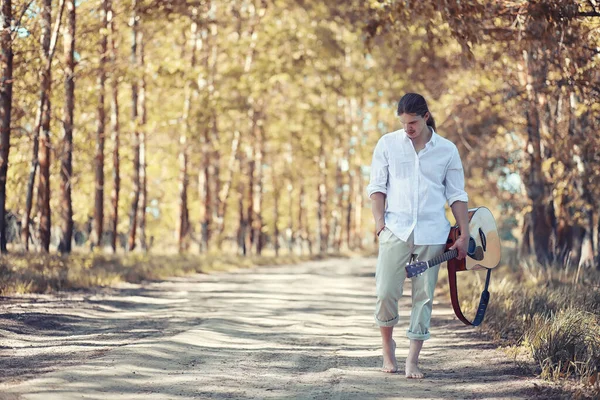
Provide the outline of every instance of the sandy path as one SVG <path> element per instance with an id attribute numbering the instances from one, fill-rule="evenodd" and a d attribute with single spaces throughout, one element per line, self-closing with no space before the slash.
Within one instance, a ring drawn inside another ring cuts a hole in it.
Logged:
<path id="1" fill-rule="evenodd" d="M 374 259 L 328 260 L 287 267 L 264 268 L 209 275 L 203 274 L 142 285 L 125 285 L 92 293 L 71 293 L 60 296 L 28 296 L 3 299 L 0 303 L 0 399 L 243 399 L 347 399 L 532 398 L 535 379 L 521 377 L 514 364 L 454 318 L 445 298 L 434 306 L 432 339 L 427 342 L 422 353 L 422 367 L 427 376 L 423 381 L 406 380 L 402 374 L 385 374 L 377 371 L 381 364 L 378 331 L 373 322 Z M 398 361 L 405 359 L 407 318 L 402 318 L 396 336 Z M 410 299 L 408 287 L 401 305 L 401 316 L 406 317 Z"/>

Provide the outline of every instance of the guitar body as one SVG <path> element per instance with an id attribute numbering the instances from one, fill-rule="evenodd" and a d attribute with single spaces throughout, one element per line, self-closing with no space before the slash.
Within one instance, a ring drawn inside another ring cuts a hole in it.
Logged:
<path id="1" fill-rule="evenodd" d="M 460 261 L 455 258 L 448 260 L 448 266 L 453 267 L 456 271 L 460 271 L 485 269 L 492 269 L 499 265 L 501 254 L 501 249 L 500 240 L 494 218 L 490 210 L 485 207 L 478 207 L 468 211 L 469 221 L 469 227 L 471 239 L 469 247 L 469 255 Z M 446 251 L 453 245 L 460 235 L 460 230 L 457 226 L 453 226 L 450 231 L 446 247 Z"/>
<path id="2" fill-rule="evenodd" d="M 500 241 L 495 221 L 490 210 L 484 207 L 480 207 L 468 210 L 470 238 L 466 257 L 461 260 L 455 259 L 458 253 L 456 249 L 449 250 L 460 236 L 460 230 L 458 226 L 451 227 L 445 252 L 428 261 L 420 261 L 406 266 L 406 277 L 411 278 L 442 262 L 447 261 L 448 276 L 452 306 L 458 318 L 467 325 L 478 326 L 483 320 L 490 296 L 488 289 L 492 269 L 499 265 L 501 252 Z M 462 314 L 458 297 L 458 289 L 456 272 L 461 271 L 487 269 L 485 288 L 481 295 L 480 302 L 474 321 L 470 321 Z"/>
<path id="3" fill-rule="evenodd" d="M 467 326 L 477 326 L 481 324 L 484 318 L 490 297 L 488 289 L 492 269 L 499 265 L 500 259 L 500 241 L 494 218 L 489 209 L 482 207 L 469 210 L 469 221 L 470 239 L 467 257 L 461 260 L 454 258 L 447 260 L 448 276 L 452 306 L 456 316 Z M 474 319 L 470 320 L 465 317 L 462 312 L 458 295 L 457 271 L 487 269 L 486 281 Z M 456 226 L 451 229 L 448 240 L 447 250 L 453 245 L 460 235 L 460 229 Z"/>

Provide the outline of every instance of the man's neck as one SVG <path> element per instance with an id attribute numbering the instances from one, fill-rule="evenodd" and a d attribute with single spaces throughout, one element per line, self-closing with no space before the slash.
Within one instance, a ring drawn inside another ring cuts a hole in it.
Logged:
<path id="1" fill-rule="evenodd" d="M 433 133 L 429 126 L 426 126 L 423 133 L 416 138 L 415 139 L 411 139 L 413 143 L 414 149 L 418 152 L 424 148 L 427 143 L 431 140 Z"/>

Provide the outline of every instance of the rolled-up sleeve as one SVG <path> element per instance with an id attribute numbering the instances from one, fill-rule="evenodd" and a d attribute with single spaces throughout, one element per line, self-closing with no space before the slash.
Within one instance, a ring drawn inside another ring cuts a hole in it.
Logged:
<path id="1" fill-rule="evenodd" d="M 370 182 L 367 188 L 367 193 L 369 197 L 374 193 L 381 192 L 379 193 L 387 194 L 387 186 L 389 173 L 388 170 L 389 163 L 388 162 L 388 153 L 383 136 L 378 142 L 375 148 L 373 155 L 370 172 Z"/>
<path id="2" fill-rule="evenodd" d="M 454 202 L 459 201 L 468 202 L 468 196 L 465 189 L 464 171 L 458 150 L 455 146 L 452 158 L 450 160 L 446 174 L 445 183 L 445 195 L 450 207 Z"/>

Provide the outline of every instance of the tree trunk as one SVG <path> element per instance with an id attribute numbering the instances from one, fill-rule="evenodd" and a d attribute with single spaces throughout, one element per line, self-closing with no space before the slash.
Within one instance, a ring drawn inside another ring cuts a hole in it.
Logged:
<path id="1" fill-rule="evenodd" d="M 354 214 L 353 204 L 355 195 L 354 191 L 355 187 L 355 171 L 351 168 L 348 175 L 348 188 L 347 201 L 345 205 L 345 209 L 346 213 L 345 218 L 345 245 L 347 249 L 352 249 L 354 246 L 353 214 Z"/>
<path id="2" fill-rule="evenodd" d="M 200 206 L 201 240 L 200 248 L 201 252 L 207 252 L 209 249 L 209 244 L 212 226 L 211 225 L 212 206 L 211 179 L 211 154 L 210 149 L 209 128 L 204 126 L 201 142 L 203 158 L 199 176 Z"/>
<path id="3" fill-rule="evenodd" d="M 189 157 L 188 150 L 188 136 L 190 129 L 190 115 L 193 83 L 190 79 L 186 85 L 185 90 L 182 120 L 182 128 L 179 140 L 180 147 L 179 154 L 180 173 L 179 182 L 179 214 L 177 231 L 178 239 L 178 250 L 181 254 L 189 249 L 189 218 L 188 195 L 189 178 L 188 171 L 188 161 Z M 189 41 L 185 41 L 190 45 L 190 69 L 193 70 L 196 66 L 196 51 L 199 39 L 198 36 L 198 22 L 194 19 L 191 24 Z"/>
<path id="4" fill-rule="evenodd" d="M 317 210 L 318 226 L 319 252 L 322 254 L 327 253 L 328 249 L 328 245 L 329 229 L 327 219 L 328 209 L 327 205 L 328 201 L 327 180 L 327 161 L 326 159 L 324 137 L 320 137 L 319 162 L 319 169 L 320 181 L 318 187 L 318 212 Z"/>
<path id="5" fill-rule="evenodd" d="M 10 146 L 10 139 L 12 100 L 13 78 L 13 56 L 11 30 L 12 12 L 12 4 L 11 0 L 0 0 L 0 20 L 2 32 L 0 32 L 0 69 L 2 77 L 2 83 L 0 86 L 0 253 L 7 253 L 6 208 L 6 187 L 8 172 L 8 166 Z"/>
<path id="6" fill-rule="evenodd" d="M 596 257 L 596 269 L 600 271 L 600 216 L 598 219 L 598 224 L 596 228 L 596 232 L 597 236 L 596 237 L 597 242 L 596 243 L 596 252 L 597 250 Z"/>
<path id="7" fill-rule="evenodd" d="M 147 252 L 148 248 L 148 242 L 146 232 L 147 185 L 147 139 L 148 135 L 147 130 L 147 109 L 146 105 L 147 101 L 147 96 L 145 70 L 145 41 L 141 30 L 139 34 L 138 44 L 139 56 L 138 54 L 139 66 L 138 70 L 141 72 L 140 84 L 138 108 L 139 106 L 138 114 L 140 122 L 140 167 L 140 195 L 138 211 L 139 240 L 142 251 Z"/>
<path id="8" fill-rule="evenodd" d="M 273 244 L 276 256 L 279 256 L 280 247 L 279 244 L 279 238 L 280 234 L 279 227 L 278 223 L 280 218 L 279 206 L 282 186 L 276 173 L 273 168 L 274 164 L 272 157 L 271 160 L 271 175 L 273 187 L 274 204 L 273 211 Z"/>
<path id="9" fill-rule="evenodd" d="M 49 99 L 51 84 L 51 65 L 56 45 L 65 3 L 64 0 L 60 0 L 58 13 L 54 28 L 51 32 L 51 0 L 45 0 L 42 9 L 40 22 L 42 26 L 40 40 L 41 48 L 42 69 L 39 74 L 40 84 L 40 96 L 37 114 L 33 132 L 33 153 L 30 172 L 27 186 L 27 190 L 24 214 L 22 218 L 22 224 L 21 237 L 25 250 L 29 249 L 31 214 L 33 202 L 33 195 L 36 178 L 37 170 L 40 164 L 40 131 L 43 130 L 44 119 L 49 117 L 50 108 Z M 50 220 L 48 219 L 45 223 L 48 234 L 48 244 L 49 242 L 49 226 Z M 44 162 L 49 162 L 49 160 L 44 160 Z M 40 200 L 38 196 L 38 205 Z M 49 216 L 49 210 L 47 212 Z"/>
<path id="10" fill-rule="evenodd" d="M 360 207 L 361 209 L 364 194 L 360 192 L 361 166 L 360 151 L 357 151 L 356 146 L 358 142 L 359 129 L 355 117 L 357 107 L 358 108 L 357 99 L 352 98 L 347 102 L 346 113 L 346 118 L 350 133 L 348 140 L 348 144 L 346 157 L 348 162 L 348 188 L 346 208 L 346 248 L 352 249 L 359 246 L 357 242 L 357 231 L 356 229 L 357 219 L 362 217 Z"/>
<path id="11" fill-rule="evenodd" d="M 41 251 L 49 252 L 51 223 L 50 202 L 50 144 L 51 102 L 50 104 L 51 82 L 51 67 L 43 70 L 41 82 L 41 92 L 45 93 L 45 100 L 42 106 L 40 144 L 38 151 L 38 157 L 40 169 L 40 177 L 38 183 L 38 210 L 39 232 Z M 42 47 L 42 58 L 43 64 L 51 66 L 51 20 L 52 0 L 44 0 L 44 4 L 42 8 L 41 17 L 43 27 L 41 39 Z"/>
<path id="12" fill-rule="evenodd" d="M 342 146 L 338 137 L 335 145 L 335 149 L 336 156 L 334 157 L 336 166 L 335 175 L 335 189 L 333 195 L 333 203 L 331 231 L 332 231 L 332 243 L 335 251 L 340 252 L 341 248 L 342 230 L 342 214 L 343 208 L 342 204 L 343 200 L 343 187 L 342 156 L 338 150 Z"/>
<path id="13" fill-rule="evenodd" d="M 247 207 L 246 215 L 245 244 L 244 248 L 246 249 L 245 255 L 248 255 L 252 253 L 252 245 L 254 241 L 254 237 L 253 236 L 255 232 L 253 228 L 254 226 L 254 207 L 253 203 L 255 198 L 254 196 L 255 184 L 255 170 L 256 164 L 254 158 L 254 154 L 250 154 L 247 163 L 248 173 L 247 192 L 246 209 Z"/>
<path id="14" fill-rule="evenodd" d="M 252 205 L 252 212 L 254 216 L 252 230 L 253 228 L 253 242 L 256 254 L 261 256 L 264 245 L 263 232 L 262 232 L 264 224 L 263 215 L 264 177 L 264 172 L 263 163 L 265 147 L 265 134 L 262 122 L 257 125 L 255 132 L 257 136 L 254 139 L 254 156 L 255 174 Z M 262 120 L 262 109 L 259 113 L 259 120 Z"/>
<path id="15" fill-rule="evenodd" d="M 258 248 L 262 246 L 261 242 L 261 234 L 257 232 L 254 210 L 259 205 L 255 205 L 255 194 L 256 184 L 254 179 L 255 169 L 262 166 L 256 164 L 254 158 L 254 154 L 248 154 L 245 158 L 247 161 L 246 167 L 240 164 L 240 168 L 248 168 L 248 178 L 246 196 L 246 203 L 243 199 L 239 202 L 241 207 L 246 207 L 246 211 L 240 209 L 240 229 L 238 233 L 242 235 L 240 239 L 243 243 L 241 250 L 244 255 L 252 253 L 252 245 L 255 244 Z M 237 34 L 239 38 L 248 37 L 250 41 L 244 61 L 243 72 L 245 76 L 248 76 L 253 64 L 256 53 L 256 49 L 258 37 L 256 28 L 266 13 L 266 8 L 253 7 L 248 7 L 248 28 L 246 33 L 242 29 L 242 18 L 238 22 Z M 258 113 L 253 103 L 253 97 L 250 95 L 244 99 L 248 105 L 249 134 L 248 137 L 255 137 L 256 135 Z M 213 66 L 210 70 L 212 71 L 213 81 L 216 70 L 216 57 L 213 56 Z M 213 36 L 216 36 L 216 25 L 213 25 L 214 32 Z M 240 15 L 239 10 L 235 12 Z M 243 186 L 244 182 L 239 183 Z M 261 5 L 266 6 L 264 2 Z M 216 127 L 216 118 L 214 122 Z"/>
<path id="16" fill-rule="evenodd" d="M 98 105 L 97 114 L 98 114 L 96 142 L 95 173 L 95 191 L 94 214 L 94 220 L 92 246 L 101 246 L 102 241 L 104 217 L 104 187 L 105 183 L 104 166 L 105 158 L 104 154 L 105 144 L 105 128 L 106 124 L 105 107 L 106 83 L 106 66 L 107 50 L 108 46 L 107 42 L 108 30 L 108 17 L 109 7 L 108 0 L 103 0 L 101 10 L 103 22 L 103 27 L 101 31 L 99 64 L 98 69 Z"/>
<path id="17" fill-rule="evenodd" d="M 571 201 L 570 195 L 563 194 L 560 199 L 560 207 L 558 208 L 559 216 L 556 231 L 556 235 L 554 249 L 554 259 L 560 264 L 565 264 L 569 259 L 573 243 L 573 233 L 572 214 L 568 206 Z M 531 241 L 530 237 L 526 238 Z"/>
<path id="18" fill-rule="evenodd" d="M 362 215 L 364 200 L 364 188 L 362 172 L 359 159 L 356 164 L 360 166 L 356 168 L 355 180 L 354 178 L 355 186 L 354 192 L 355 194 L 354 219 L 354 223 L 352 229 L 352 235 L 354 239 L 354 246 L 359 249 L 363 249 Z"/>
<path id="19" fill-rule="evenodd" d="M 521 231 L 521 240 L 519 246 L 517 257 L 522 258 L 528 255 L 531 255 L 533 251 L 533 247 L 532 242 L 533 242 L 532 235 L 532 230 L 531 213 L 529 212 L 523 216 L 523 221 Z M 558 231 L 560 232 L 560 226 Z"/>
<path id="20" fill-rule="evenodd" d="M 112 0 L 106 0 L 108 9 L 107 13 L 110 44 L 110 62 L 112 74 L 111 75 L 111 141 L 113 145 L 113 170 L 112 174 L 113 182 L 113 189 L 111 195 L 111 205 L 112 209 L 111 226 L 111 246 L 115 254 L 117 250 L 117 246 L 119 214 L 120 175 L 120 136 L 119 113 L 118 90 L 118 75 L 116 71 L 116 61 L 117 57 L 116 46 L 116 38 L 117 34 L 114 19 L 114 14 L 112 10 Z"/>
<path id="21" fill-rule="evenodd" d="M 581 241 L 581 246 L 580 257 L 578 265 L 580 266 L 589 267 L 594 264 L 594 246 L 593 242 L 594 222 L 594 213 L 592 209 L 589 204 L 587 204 L 584 213 L 585 224 L 583 227 L 583 233 Z"/>
<path id="22" fill-rule="evenodd" d="M 578 267 L 590 267 L 594 265 L 595 261 L 594 235 L 595 225 L 594 226 L 596 204 L 593 192 L 594 185 L 595 161 L 598 153 L 596 148 L 592 142 L 588 146 L 584 145 L 580 147 L 581 155 L 581 163 L 582 169 L 579 173 L 579 177 L 581 181 L 581 198 L 583 201 L 582 219 L 581 224 L 584 231 L 581 243 L 581 256 L 579 262 Z M 590 111 L 586 110 L 579 118 L 573 129 L 584 143 L 594 137 L 594 132 L 591 131 L 589 119 L 590 115 Z M 575 110 L 577 100 L 573 92 L 572 101 L 572 116 L 575 117 Z"/>
<path id="23" fill-rule="evenodd" d="M 238 230 L 237 234 L 238 254 L 243 255 L 247 254 L 246 240 L 247 220 L 246 221 L 244 202 L 245 190 L 243 176 L 243 169 L 238 182 L 237 188 L 238 204 Z M 240 162 L 241 169 L 244 167 L 245 161 L 244 157 L 241 157 Z"/>
<path id="24" fill-rule="evenodd" d="M 211 108 L 206 111 L 204 125 L 200 129 L 202 133 L 201 139 L 202 165 L 199 175 L 201 237 L 200 251 L 206 251 L 210 249 L 213 232 L 213 222 L 218 219 L 218 208 L 217 204 L 219 192 L 219 168 L 218 131 L 216 113 L 213 102 L 214 94 L 214 74 L 216 70 L 216 44 L 211 43 L 211 35 L 217 32 L 213 22 L 204 24 L 204 30 L 201 35 L 203 39 L 202 65 L 204 66 L 207 96 L 207 100 Z M 205 9 L 204 16 L 205 21 L 215 20 L 216 5 L 210 0 L 204 4 Z"/>
<path id="25" fill-rule="evenodd" d="M 240 156 L 239 152 L 240 144 L 240 131 L 235 129 L 231 147 L 230 157 L 227 166 L 226 173 L 226 177 L 223 182 L 223 185 L 219 194 L 217 217 L 217 233 L 219 237 L 219 248 L 221 248 L 224 237 L 225 220 L 227 208 L 227 201 L 233 180 L 233 172 L 239 168 L 240 164 Z"/>
<path id="26" fill-rule="evenodd" d="M 67 19 L 68 23 L 63 35 L 64 47 L 65 69 L 65 99 L 64 134 L 62 146 L 60 175 L 61 179 L 61 216 L 62 222 L 59 249 L 60 253 L 70 253 L 73 233 L 72 181 L 73 125 L 74 127 L 75 89 L 74 76 L 75 62 L 74 58 L 75 48 L 76 18 L 76 6 L 74 0 L 68 0 L 66 5 L 67 9 Z M 100 78 L 102 81 L 104 75 L 103 68 L 101 66 Z M 104 97 L 103 88 L 100 90 L 101 94 L 102 106 Z"/>
<path id="27" fill-rule="evenodd" d="M 38 154 L 39 152 L 39 129 L 41 125 L 41 119 L 42 111 L 46 101 L 45 98 L 47 93 L 41 91 L 40 99 L 38 103 L 38 108 L 36 120 L 40 121 L 34 128 L 32 140 L 33 144 L 32 158 L 27 186 L 25 205 L 21 223 L 21 240 L 25 251 L 29 250 L 31 214 L 33 203 L 34 188 L 35 184 L 37 171 L 39 164 Z M 41 71 L 40 78 L 43 74 Z"/>
<path id="28" fill-rule="evenodd" d="M 535 50 L 529 53 L 524 51 L 524 58 L 526 75 L 527 99 L 526 115 L 528 140 L 527 150 L 529 154 L 530 163 L 527 180 L 527 193 L 532 203 L 532 209 L 531 214 L 533 245 L 538 262 L 545 265 L 550 261 L 550 239 L 552 227 L 548 218 L 548 204 L 550 200 L 542 167 L 543 156 L 541 147 L 540 126 L 540 119 L 537 107 L 535 88 L 540 88 L 539 82 L 545 79 L 541 74 L 540 69 L 544 69 L 537 64 L 542 62 L 540 53 Z M 537 59 L 531 60 L 532 54 L 536 54 Z"/>
<path id="29" fill-rule="evenodd" d="M 132 180 L 133 186 L 132 190 L 129 217 L 128 251 L 134 251 L 136 244 L 137 222 L 140 193 L 140 123 L 138 108 L 139 84 L 135 76 L 132 83 L 132 114 L 133 132 L 134 136 L 133 141 L 133 176 Z M 139 25 L 137 11 L 137 0 L 132 0 L 132 16 L 130 22 L 132 30 L 131 60 L 130 64 L 135 71 L 139 67 L 138 53 Z"/>
<path id="30" fill-rule="evenodd" d="M 301 241 L 300 239 L 301 254 L 305 253 L 304 252 L 304 247 L 307 246 L 310 255 L 314 254 L 313 253 L 313 245 L 312 240 L 310 234 L 310 228 L 308 222 L 308 213 L 306 197 L 306 191 L 304 182 L 302 182 L 300 188 L 299 202 L 298 225 L 298 232 L 300 232 Z"/>
<path id="31" fill-rule="evenodd" d="M 297 242 L 299 246 L 300 254 L 304 254 L 304 249 L 306 245 L 307 241 L 306 242 L 307 237 L 306 233 L 307 231 L 307 227 L 305 223 L 306 218 L 305 215 L 306 211 L 305 208 L 306 204 L 305 197 L 305 185 L 301 180 L 299 194 L 297 199 L 298 201 L 298 207 L 297 226 L 298 238 Z"/>
<path id="32" fill-rule="evenodd" d="M 210 221 L 210 225 L 211 229 L 208 233 L 208 241 L 214 237 L 214 231 L 215 221 L 219 221 L 219 195 L 221 192 L 221 174 L 220 170 L 221 162 L 221 150 L 219 134 L 219 115 L 217 112 L 217 101 L 215 93 L 218 83 L 216 80 L 218 61 L 218 25 L 216 21 L 217 6 L 219 2 L 208 1 L 209 10 L 207 16 L 209 23 L 206 41 L 208 54 L 207 55 L 208 97 L 209 104 L 212 104 L 210 112 L 210 144 L 209 148 L 211 152 L 210 176 L 212 179 L 208 186 L 211 188 Z"/>
<path id="33" fill-rule="evenodd" d="M 288 180 L 287 189 L 289 206 L 289 210 L 288 223 L 287 233 L 288 253 L 293 255 L 295 242 L 296 233 L 294 230 L 294 226 L 293 203 L 294 205 L 293 189 L 294 187 L 291 179 Z"/>

